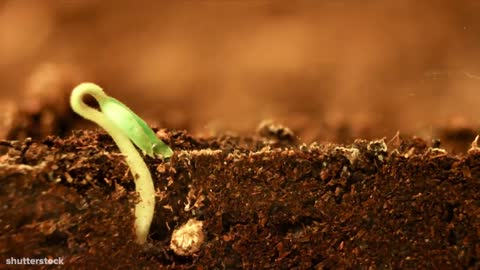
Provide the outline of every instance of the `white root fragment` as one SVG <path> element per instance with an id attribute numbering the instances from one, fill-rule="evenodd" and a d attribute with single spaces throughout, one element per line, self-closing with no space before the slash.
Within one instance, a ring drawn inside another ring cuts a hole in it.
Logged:
<path id="1" fill-rule="evenodd" d="M 478 144 L 479 136 L 478 134 L 472 143 L 471 146 L 471 147 L 468 151 L 468 153 L 472 153 L 479 150 Z"/>

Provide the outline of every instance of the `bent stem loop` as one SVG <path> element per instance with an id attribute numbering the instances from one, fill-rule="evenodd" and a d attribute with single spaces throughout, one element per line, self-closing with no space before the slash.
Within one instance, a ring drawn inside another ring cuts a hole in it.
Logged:
<path id="1" fill-rule="evenodd" d="M 83 96 L 90 95 L 94 97 L 100 105 L 106 102 L 110 99 L 100 87 L 92 83 L 82 83 L 73 89 L 70 99 L 70 104 L 74 112 L 87 119 L 94 122 L 104 129 L 113 139 L 122 153 L 126 156 L 126 161 L 130 169 L 135 181 L 136 190 L 139 194 L 140 200 L 135 206 L 135 226 L 137 242 L 141 244 L 145 242 L 147 238 L 154 213 L 155 203 L 155 193 L 152 178 L 149 170 L 141 156 L 132 143 L 127 135 L 100 111 L 90 107 L 83 102 Z"/>

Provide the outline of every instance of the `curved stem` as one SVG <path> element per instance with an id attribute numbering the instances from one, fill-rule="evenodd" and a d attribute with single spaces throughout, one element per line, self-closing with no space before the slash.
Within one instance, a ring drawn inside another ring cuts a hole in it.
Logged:
<path id="1" fill-rule="evenodd" d="M 122 153 L 126 155 L 126 161 L 135 180 L 136 190 L 139 194 L 140 200 L 135 206 L 135 226 L 137 238 L 137 242 L 141 244 L 145 242 L 147 238 L 154 213 L 155 203 L 155 193 L 152 178 L 149 170 L 144 161 L 128 137 L 124 133 L 99 111 L 90 107 L 83 102 L 83 95 L 91 95 L 100 103 L 109 98 L 100 87 L 92 83 L 82 83 L 73 90 L 70 99 L 70 104 L 72 108 L 76 113 L 85 118 L 96 123 L 104 129 L 113 139 Z"/>

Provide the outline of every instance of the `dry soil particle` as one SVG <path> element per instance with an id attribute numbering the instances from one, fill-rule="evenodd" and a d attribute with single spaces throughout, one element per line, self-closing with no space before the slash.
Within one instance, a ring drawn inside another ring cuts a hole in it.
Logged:
<path id="1" fill-rule="evenodd" d="M 255 138 L 223 137 L 208 139 L 193 138 L 184 132 L 162 131 L 163 137 L 175 150 L 174 156 L 168 161 L 146 157 L 146 161 L 153 175 L 157 192 L 157 206 L 148 244 L 139 247 L 135 242 L 133 227 L 133 208 L 136 197 L 128 169 L 109 136 L 101 132 L 80 131 L 67 138 L 49 137 L 42 140 L 2 141 L 6 154 L 0 157 L 0 199 L 2 210 L 0 214 L 0 260 L 12 257 L 64 257 L 65 264 L 73 267 L 114 268 L 125 269 L 142 268 L 249 269 L 333 269 L 344 268 L 367 269 L 478 269 L 480 252 L 480 151 L 473 151 L 464 155 L 453 155 L 438 147 L 438 143 L 431 145 L 419 139 L 394 138 L 391 142 L 358 140 L 347 146 L 324 144 L 272 144 L 271 139 Z M 203 221 L 206 239 L 199 252 L 189 257 L 176 256 L 168 247 L 172 231 L 192 218 Z"/>

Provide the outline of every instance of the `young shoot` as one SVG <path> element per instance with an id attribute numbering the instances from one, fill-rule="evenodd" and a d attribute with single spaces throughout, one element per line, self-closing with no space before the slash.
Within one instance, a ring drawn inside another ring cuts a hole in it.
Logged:
<path id="1" fill-rule="evenodd" d="M 113 139 L 122 153 L 126 156 L 126 161 L 130 169 L 135 181 L 136 190 L 139 194 L 140 200 L 135 206 L 135 229 L 138 243 L 142 244 L 146 241 L 154 214 L 155 200 L 155 193 L 154 186 L 150 172 L 143 159 L 138 152 L 132 142 L 145 154 L 154 157 L 168 158 L 172 156 L 173 152 L 170 147 L 157 138 L 155 134 L 144 121 L 125 105 L 117 100 L 107 95 L 98 85 L 91 83 L 82 83 L 73 89 L 70 98 L 70 104 L 74 112 L 87 119 L 94 122 L 104 129 Z M 90 95 L 94 97 L 100 106 L 100 111 L 91 107 L 84 103 L 83 96 Z"/>

